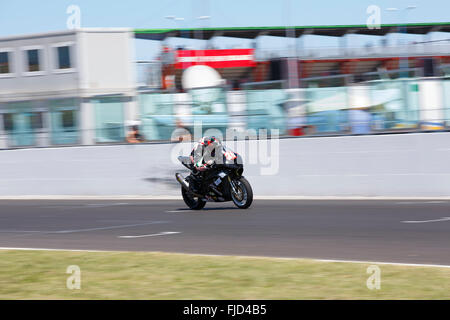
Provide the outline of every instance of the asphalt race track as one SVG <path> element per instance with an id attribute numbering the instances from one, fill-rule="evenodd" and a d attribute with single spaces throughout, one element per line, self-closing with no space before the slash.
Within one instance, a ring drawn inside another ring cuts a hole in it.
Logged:
<path id="1" fill-rule="evenodd" d="M 231 202 L 219 204 L 209 202 L 203 211 L 188 211 L 182 201 L 144 200 L 53 200 L 1 200 L 0 205 L 0 247 L 72 249 L 140 251 L 157 251 L 211 254 L 269 256 L 410 263 L 450 265 L 450 201 L 351 200 L 255 200 L 251 208 L 247 210 L 237 210 Z"/>

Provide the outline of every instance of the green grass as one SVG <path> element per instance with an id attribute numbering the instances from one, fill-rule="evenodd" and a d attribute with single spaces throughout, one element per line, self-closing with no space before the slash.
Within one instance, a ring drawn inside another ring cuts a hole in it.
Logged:
<path id="1" fill-rule="evenodd" d="M 221 257 L 160 253 L 118 252 L 20 251 L 9 250 L 0 252 L 0 299 L 7 299 L 450 299 L 450 269 L 426 267 L 410 267 L 387 265 L 380 265 L 381 273 L 381 290 L 369 290 L 366 286 L 366 281 L 369 276 L 366 272 L 368 265 L 353 263 L 332 263 L 301 259 L 288 260 L 267 258 Z M 65 283 L 70 275 L 65 271 L 69 265 L 78 265 L 81 270 L 81 290 L 68 290 Z"/>

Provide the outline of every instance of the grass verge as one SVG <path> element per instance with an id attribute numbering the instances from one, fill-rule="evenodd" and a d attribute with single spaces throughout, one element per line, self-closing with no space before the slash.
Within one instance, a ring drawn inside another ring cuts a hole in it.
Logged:
<path id="1" fill-rule="evenodd" d="M 319 262 L 306 259 L 288 259 L 233 257 L 229 256 L 219 257 L 181 254 L 137 252 L 79 252 L 57 251 L 26 251 L 6 250 L 0 252 L 0 299 L 450 299 L 450 269 L 429 267 L 412 267 L 388 265 L 379 265 L 381 272 L 381 288 L 377 290 L 369 290 L 366 285 L 368 264 Z M 67 290 L 66 283 L 69 276 L 66 272 L 68 265 L 78 265 L 81 270 L 81 290 Z"/>

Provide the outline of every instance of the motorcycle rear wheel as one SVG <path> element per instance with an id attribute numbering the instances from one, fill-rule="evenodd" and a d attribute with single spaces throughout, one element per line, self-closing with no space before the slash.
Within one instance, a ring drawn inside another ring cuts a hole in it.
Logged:
<path id="1" fill-rule="evenodd" d="M 199 210 L 203 209 L 206 203 L 206 201 L 198 197 L 196 197 L 189 193 L 182 187 L 181 188 L 182 196 L 185 203 L 190 209 L 195 210 Z"/>

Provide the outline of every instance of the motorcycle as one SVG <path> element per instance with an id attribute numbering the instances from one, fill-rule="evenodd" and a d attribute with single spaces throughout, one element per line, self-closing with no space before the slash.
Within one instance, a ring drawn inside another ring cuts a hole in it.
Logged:
<path id="1" fill-rule="evenodd" d="M 185 203 L 190 209 L 196 210 L 200 210 L 205 206 L 206 202 L 221 202 L 232 201 L 239 209 L 247 209 L 251 204 L 253 200 L 253 192 L 250 184 L 243 175 L 243 163 L 240 155 L 223 147 L 222 150 L 223 159 L 222 163 L 217 163 L 209 170 L 202 173 L 198 172 L 193 163 L 191 157 L 179 156 L 178 159 L 183 165 L 191 171 L 189 175 L 185 178 L 179 173 L 175 174 L 177 181 L 180 183 L 182 196 Z M 201 190 L 195 190 L 190 184 L 202 185 Z"/>

